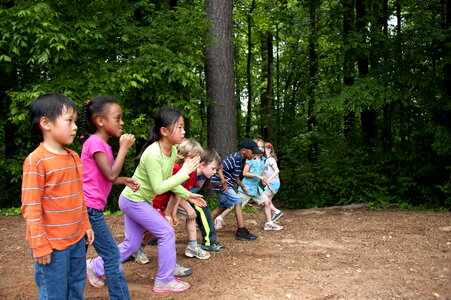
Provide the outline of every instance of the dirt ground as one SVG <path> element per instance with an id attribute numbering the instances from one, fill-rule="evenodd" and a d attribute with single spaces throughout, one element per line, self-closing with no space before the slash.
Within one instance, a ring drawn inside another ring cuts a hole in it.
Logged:
<path id="1" fill-rule="evenodd" d="M 146 247 L 151 263 L 143 266 L 131 261 L 123 264 L 132 298 L 137 299 L 334 299 L 451 299 L 451 213 L 406 212 L 393 210 L 374 211 L 351 206 L 347 208 L 330 208 L 286 211 L 280 223 L 285 229 L 278 232 L 262 230 L 263 213 L 259 211 L 245 215 L 246 226 L 259 237 L 257 241 L 237 241 L 234 237 L 236 223 L 233 216 L 227 216 L 225 229 L 218 233 L 218 239 L 226 248 L 223 252 L 213 253 L 211 258 L 203 261 L 185 257 L 183 252 L 188 237 L 182 227 L 177 228 L 177 243 L 178 263 L 193 268 L 193 275 L 184 279 L 192 285 L 191 290 L 181 293 L 156 294 L 150 289 L 156 272 L 157 246 Z M 27 244 L 24 238 L 25 225 L 20 216 L 8 217 L 0 216 L 0 299 L 36 299 L 37 289 L 33 277 L 33 267 Z M 123 216 L 106 216 L 118 242 L 123 240 Z M 94 288 L 87 284 L 85 292 L 86 299 L 108 299 L 107 290 Z M 87 256 L 92 258 L 95 254 L 91 246 Z"/>

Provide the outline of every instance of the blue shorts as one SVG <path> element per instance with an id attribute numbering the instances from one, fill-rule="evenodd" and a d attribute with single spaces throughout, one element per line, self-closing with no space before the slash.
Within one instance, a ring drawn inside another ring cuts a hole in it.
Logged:
<path id="1" fill-rule="evenodd" d="M 218 207 L 221 208 L 225 208 L 227 209 L 233 206 L 242 202 L 241 198 L 238 195 L 233 188 L 229 187 L 226 192 L 221 192 L 223 191 L 216 192 L 216 193 L 218 197 Z"/>
<path id="2" fill-rule="evenodd" d="M 273 195 L 274 194 L 276 194 L 280 188 L 280 182 L 273 182 L 275 183 L 270 183 L 270 185 L 274 191 Z M 265 189 L 266 192 L 272 193 L 270 189 L 266 186 Z"/>

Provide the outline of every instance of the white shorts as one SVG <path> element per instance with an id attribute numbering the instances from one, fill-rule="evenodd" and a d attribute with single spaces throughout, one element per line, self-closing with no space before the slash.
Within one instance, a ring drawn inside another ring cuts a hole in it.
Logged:
<path id="1" fill-rule="evenodd" d="M 263 193 L 259 195 L 251 196 L 246 195 L 245 193 L 239 192 L 238 191 L 238 196 L 241 198 L 242 202 L 242 206 L 244 207 L 249 201 L 251 199 L 256 203 L 260 205 L 261 205 L 265 202 L 269 201 L 268 197 Z"/>

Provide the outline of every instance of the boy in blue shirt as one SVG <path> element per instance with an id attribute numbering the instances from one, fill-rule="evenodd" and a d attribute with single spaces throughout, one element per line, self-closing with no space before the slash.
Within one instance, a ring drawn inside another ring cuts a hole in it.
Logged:
<path id="1" fill-rule="evenodd" d="M 234 206 L 235 206 L 235 212 L 238 228 L 236 232 L 236 238 L 242 240 L 257 240 L 256 236 L 252 234 L 244 227 L 244 223 L 242 211 L 242 200 L 234 189 L 235 182 L 246 193 L 248 193 L 244 185 L 239 178 L 243 164 L 246 159 L 252 159 L 255 154 L 263 154 L 256 143 L 251 139 L 246 139 L 239 144 L 240 151 L 231 154 L 224 159 L 216 175 L 212 177 L 211 184 L 217 184 L 213 189 L 218 197 L 218 207 L 212 212 L 212 217 L 215 218 L 225 210 Z"/>

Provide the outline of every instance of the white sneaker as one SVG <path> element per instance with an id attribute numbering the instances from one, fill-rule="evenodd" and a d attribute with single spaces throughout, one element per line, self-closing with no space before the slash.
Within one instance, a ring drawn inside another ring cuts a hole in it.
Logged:
<path id="1" fill-rule="evenodd" d="M 282 230 L 283 228 L 282 226 L 278 225 L 271 221 L 272 222 L 266 222 L 264 226 L 264 230 Z"/>
<path id="2" fill-rule="evenodd" d="M 92 268 L 92 259 L 88 259 L 86 262 L 87 278 L 89 282 L 93 287 L 97 288 L 101 288 L 105 286 L 105 281 L 95 275 Z"/>
<path id="3" fill-rule="evenodd" d="M 138 264 L 142 264 L 143 265 L 149 263 L 150 261 L 145 252 L 144 246 L 141 246 L 137 253 L 135 255 L 135 260 Z"/>
<path id="4" fill-rule="evenodd" d="M 188 257 L 195 257 L 199 259 L 206 259 L 210 258 L 210 253 L 202 249 L 198 243 L 194 248 L 192 248 L 188 245 L 185 250 L 185 255 Z"/>
<path id="5" fill-rule="evenodd" d="M 214 221 L 214 226 L 216 230 L 220 230 L 224 228 L 225 223 L 222 216 L 217 216 L 215 220 Z"/>

